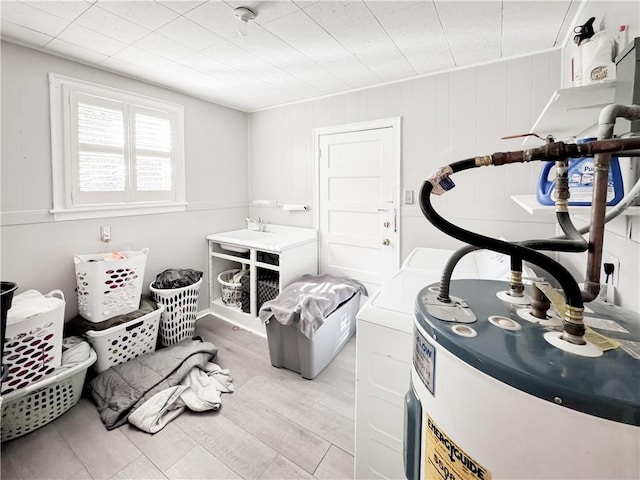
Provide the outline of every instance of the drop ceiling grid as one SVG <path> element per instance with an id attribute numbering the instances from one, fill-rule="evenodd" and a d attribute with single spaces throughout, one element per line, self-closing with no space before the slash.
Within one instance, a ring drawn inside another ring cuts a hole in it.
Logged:
<path id="1" fill-rule="evenodd" d="M 5 21 L 54 37 L 56 36 L 68 25 L 69 21 L 63 18 L 44 11 L 27 4 L 16 2 L 7 3 L 3 2 L 1 4 L 3 22 Z"/>
<path id="2" fill-rule="evenodd" d="M 500 57 L 501 43 L 500 39 L 501 31 L 501 2 L 440 2 L 436 4 L 437 13 L 441 21 L 444 32 L 448 40 L 453 57 L 456 66 L 485 62 Z"/>
<path id="3" fill-rule="evenodd" d="M 136 1 L 132 2 L 122 1 L 99 1 L 94 6 L 108 11 L 124 19 L 126 19 L 149 30 L 154 31 L 178 17 L 178 14 L 172 10 L 154 1 Z"/>
<path id="4" fill-rule="evenodd" d="M 549 49 L 557 45 L 579 7 L 578 0 L 497 2 L 452 1 L 334 1 L 180 0 L 110 1 L 106 0 L 30 1 L 2 0 L 2 37 L 10 40 L 172 88 L 232 107 L 252 110 L 377 85 L 462 66 Z M 247 37 L 238 37 L 233 9 L 239 6 L 254 8 L 257 14 Z"/>
<path id="5" fill-rule="evenodd" d="M 196 51 L 199 51 L 214 45 L 220 43 L 224 40 L 222 37 L 199 25 L 186 17 L 180 16 L 157 30 L 157 33 L 192 48 Z"/>
<path id="6" fill-rule="evenodd" d="M 432 72 L 436 68 L 452 68 L 454 64 L 448 44 L 434 6 L 433 2 L 407 2 L 410 4 L 400 9 L 379 8 L 382 4 L 387 6 L 387 2 L 369 2 L 368 4 L 395 44 L 416 71 L 417 74 Z"/>
<path id="7" fill-rule="evenodd" d="M 44 1 L 41 0 L 37 1 L 26 1 L 22 3 L 70 21 L 74 20 L 86 10 L 91 7 L 91 3 L 82 1 Z"/>

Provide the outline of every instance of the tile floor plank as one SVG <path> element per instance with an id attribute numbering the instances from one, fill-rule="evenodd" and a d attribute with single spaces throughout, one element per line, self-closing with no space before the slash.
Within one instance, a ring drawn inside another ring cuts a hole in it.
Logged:
<path id="1" fill-rule="evenodd" d="M 172 422 L 200 444 L 203 447 L 240 476 L 247 479 L 255 479 L 275 457 L 277 452 L 254 436 L 218 412 L 208 412 L 198 413 L 186 412 Z M 227 404 L 223 404 L 223 410 L 227 408 Z"/>
<path id="2" fill-rule="evenodd" d="M 7 480 L 12 478 L 35 479 L 69 478 L 84 470 L 84 466 L 61 435 L 55 425 L 51 423 L 24 436 L 2 443 L 2 479 Z"/>
<path id="3" fill-rule="evenodd" d="M 329 447 L 329 443 L 311 431 L 304 428 L 290 420 L 287 415 L 276 412 L 272 407 L 274 399 L 260 395 L 256 395 L 254 391 L 247 388 L 253 381 L 255 377 L 235 393 L 236 397 L 234 403 L 223 408 L 222 414 L 236 424 L 240 426 L 257 438 L 311 474 L 321 461 Z"/>
<path id="4" fill-rule="evenodd" d="M 112 431 L 106 430 L 92 401 L 86 398 L 56 421 L 20 439 L 2 444 L 2 480 L 58 479 L 62 480 L 172 478 L 215 479 L 219 478 L 274 479 L 301 478 L 336 479 L 353 478 L 353 421 L 355 386 L 355 339 L 351 340 L 324 371 L 310 381 L 291 371 L 271 367 L 267 339 L 207 315 L 198 321 L 196 333 L 217 345 L 220 351 L 214 361 L 224 368 L 229 368 L 234 381 L 235 393 L 222 395 L 222 411 L 198 413 L 186 412 L 154 436 L 127 425 Z"/>
<path id="5" fill-rule="evenodd" d="M 319 400 L 317 393 L 321 391 L 310 382 L 299 390 L 293 390 L 293 386 L 289 385 L 283 386 L 283 382 L 277 383 L 263 377 L 256 376 L 247 382 L 242 388 L 251 390 L 257 399 L 268 399 L 270 408 L 309 431 L 313 432 L 329 442 L 334 444 L 353 455 L 354 445 L 354 424 L 352 419 L 337 412 L 334 405 L 325 398 Z"/>
<path id="6" fill-rule="evenodd" d="M 95 478 L 103 479 L 111 477 L 138 457 L 142 453 L 127 438 L 119 429 L 108 431 L 100 420 L 96 407 L 87 399 L 81 399 L 79 403 L 54 422 L 57 429 L 89 472 Z"/>
<path id="7" fill-rule="evenodd" d="M 333 445 L 332 445 L 324 458 L 314 473 L 314 477 L 320 480 L 339 480 L 354 479 L 354 457 Z"/>
<path id="8" fill-rule="evenodd" d="M 128 424 L 121 427 L 119 429 L 160 471 L 164 472 L 172 466 L 194 447 L 197 443 L 193 438 L 188 435 L 173 423 L 170 423 L 160 431 L 152 435 L 138 429 L 132 425 Z"/>
<path id="9" fill-rule="evenodd" d="M 112 480 L 165 480 L 167 479 L 149 459 L 143 455 L 141 455 L 128 465 L 111 477 Z"/>
<path id="10" fill-rule="evenodd" d="M 314 478 L 311 475 L 287 459 L 280 455 L 278 455 L 268 466 L 259 478 L 262 480 L 299 480 L 297 479 L 310 480 Z"/>
<path id="11" fill-rule="evenodd" d="M 228 479 L 236 479 L 240 478 L 222 462 L 203 447 L 199 445 L 195 447 L 165 473 L 169 479 L 205 479 L 209 480 Z"/>

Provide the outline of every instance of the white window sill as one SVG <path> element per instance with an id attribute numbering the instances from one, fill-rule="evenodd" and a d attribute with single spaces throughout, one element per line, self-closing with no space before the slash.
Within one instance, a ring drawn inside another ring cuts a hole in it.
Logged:
<path id="1" fill-rule="evenodd" d="M 116 217 L 166 213 L 181 212 L 186 210 L 187 203 L 172 203 L 170 204 L 145 204 L 109 206 L 96 206 L 68 209 L 53 209 L 49 211 L 54 215 L 54 221 L 75 220 L 79 220 L 95 218 Z"/>

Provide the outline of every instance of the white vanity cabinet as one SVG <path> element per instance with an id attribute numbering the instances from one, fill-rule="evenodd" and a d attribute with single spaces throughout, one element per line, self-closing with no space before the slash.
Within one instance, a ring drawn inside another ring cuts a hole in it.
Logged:
<path id="1" fill-rule="evenodd" d="M 239 230 L 214 234 L 207 236 L 209 263 L 209 293 L 211 314 L 266 337 L 266 329 L 258 318 L 258 279 L 262 274 L 270 272 L 277 278 L 278 292 L 304 274 L 317 274 L 317 231 L 312 229 L 272 225 L 266 224 L 264 232 L 248 230 Z M 240 309 L 223 303 L 218 276 L 224 270 L 248 268 L 250 277 L 250 312 L 246 313 Z"/>

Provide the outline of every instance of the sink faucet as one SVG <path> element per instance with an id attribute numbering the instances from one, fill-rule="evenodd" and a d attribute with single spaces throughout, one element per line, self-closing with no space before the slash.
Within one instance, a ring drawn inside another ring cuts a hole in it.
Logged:
<path id="1" fill-rule="evenodd" d="M 257 220 L 256 219 L 247 217 L 245 220 L 247 228 L 247 229 L 259 231 L 264 231 L 264 224 L 261 218 L 259 216 Z M 254 224 L 256 228 L 250 228 L 250 224 Z"/>

